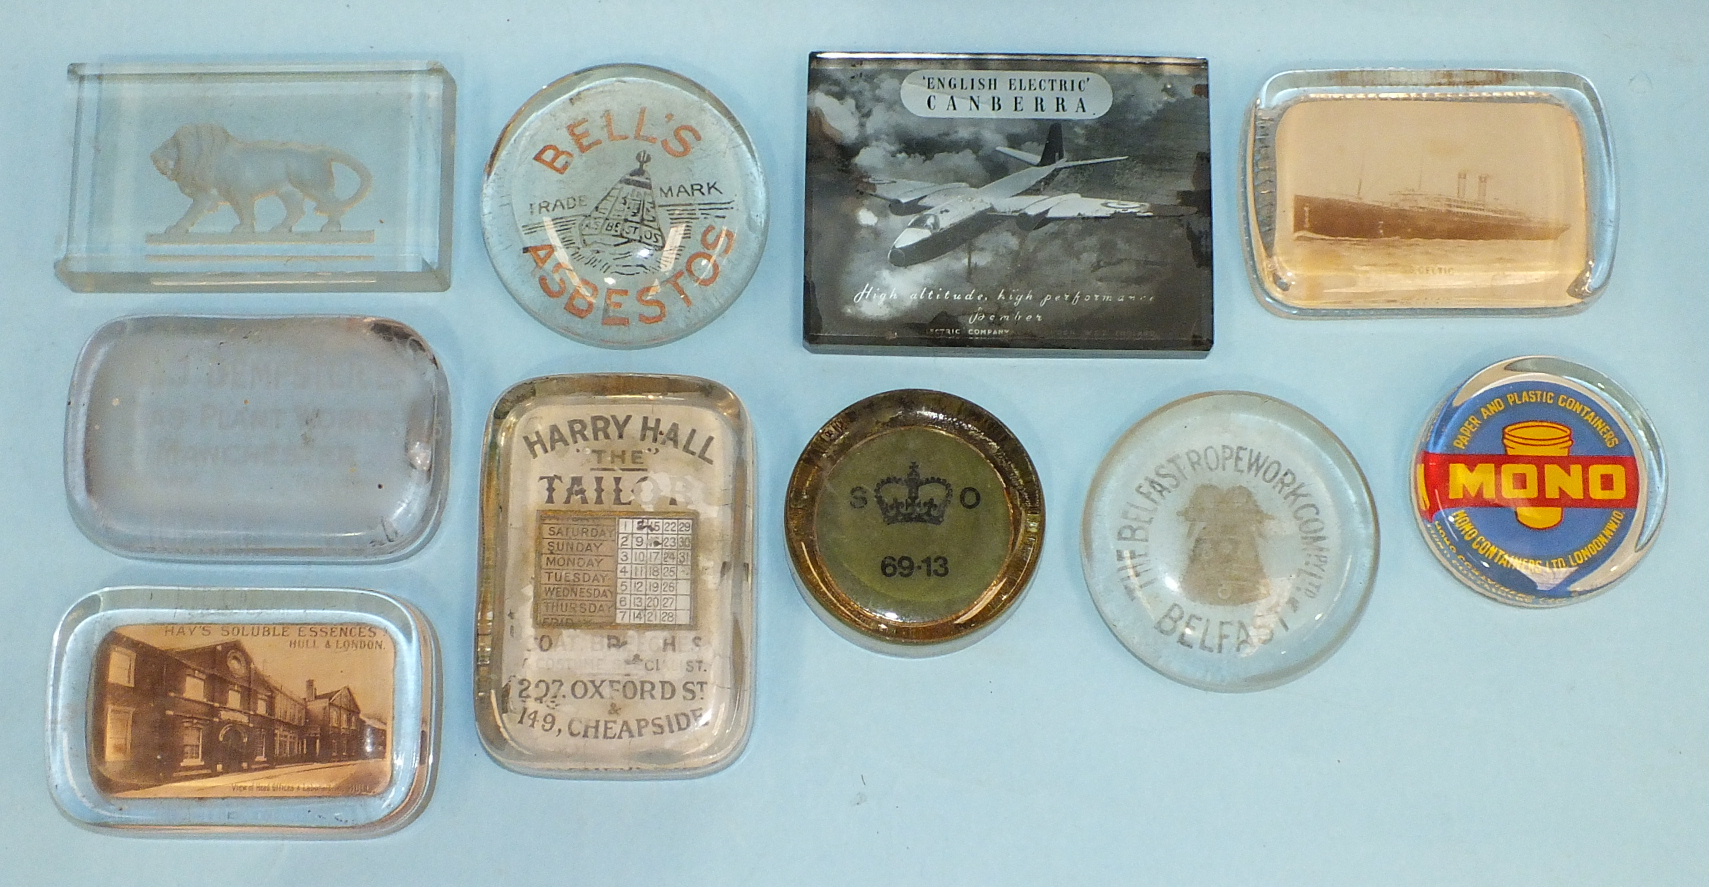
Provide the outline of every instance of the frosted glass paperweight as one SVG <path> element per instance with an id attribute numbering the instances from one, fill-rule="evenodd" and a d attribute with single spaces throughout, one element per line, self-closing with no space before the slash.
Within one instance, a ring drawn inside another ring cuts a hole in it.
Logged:
<path id="1" fill-rule="evenodd" d="M 753 701 L 753 445 L 746 411 L 733 393 L 713 381 L 683 376 L 592 374 L 548 377 L 522 382 L 501 396 L 489 419 L 482 479 L 479 599 L 476 617 L 475 711 L 483 743 L 497 762 L 522 774 L 558 777 L 655 778 L 697 776 L 731 764 L 747 743 Z"/>
<path id="2" fill-rule="evenodd" d="M 1375 577 L 1379 533 L 1371 495 L 1359 466 L 1340 440 L 1312 416 L 1284 401 L 1252 392 L 1222 391 L 1191 396 L 1162 407 L 1126 432 L 1100 465 L 1086 502 L 1081 543 L 1084 575 L 1094 602 L 1112 632 L 1138 659 L 1176 681 L 1210 691 L 1253 691 L 1281 685 L 1316 667 L 1340 647 L 1363 613 Z"/>
<path id="3" fill-rule="evenodd" d="M 71 608 L 56 632 L 46 727 L 51 792 L 64 814 L 88 826 L 197 836 L 364 837 L 391 831 L 411 821 L 427 802 L 434 776 L 440 702 L 437 643 L 431 626 L 416 608 L 380 592 L 350 589 L 117 587 L 90 594 Z"/>
<path id="4" fill-rule="evenodd" d="M 77 106 L 70 211 L 59 277 L 75 291 L 441 291 L 450 287 L 455 82 L 436 61 L 362 64 L 77 64 L 69 69 Z"/>
<path id="5" fill-rule="evenodd" d="M 73 515 L 90 539 L 123 555 L 171 559 L 278 560 L 384 560 L 404 556 L 428 538 L 445 501 L 450 412 L 447 380 L 430 348 L 413 330 L 395 321 L 366 317 L 200 317 L 144 316 L 113 321 L 95 333 L 79 359 L 68 404 L 65 477 Z"/>
<path id="6" fill-rule="evenodd" d="M 1285 72 L 1267 81 L 1248 116 L 1244 179 L 1247 246 L 1260 299 L 1276 313 L 1298 316 L 1362 314 L 1557 314 L 1582 309 L 1603 290 L 1612 266 L 1616 225 L 1614 172 L 1608 127 L 1597 94 L 1583 77 L 1560 71 L 1375 69 Z"/>

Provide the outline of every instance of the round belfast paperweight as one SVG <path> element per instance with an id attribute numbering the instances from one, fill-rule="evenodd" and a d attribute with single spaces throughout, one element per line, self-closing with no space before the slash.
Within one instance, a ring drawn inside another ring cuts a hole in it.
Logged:
<path id="1" fill-rule="evenodd" d="M 1355 460 L 1336 436 L 1313 417 L 1282 400 L 1250 392 L 1211 392 L 1165 405 L 1130 429 L 1106 456 L 1093 481 L 1083 517 L 1082 557 L 1086 580 L 1095 604 L 1116 637 L 1147 665 L 1177 681 L 1206 690 L 1249 691 L 1278 686 L 1316 667 L 1338 648 L 1362 615 L 1376 570 L 1378 529 L 1369 489 Z"/>
<path id="2" fill-rule="evenodd" d="M 1613 381 L 1586 367 L 1556 357 L 1528 356 L 1506 360 L 1480 371 L 1450 394 L 1423 432 L 1412 480 L 1420 530 L 1438 559 L 1462 582 L 1496 600 L 1525 607 L 1554 607 L 1590 597 L 1624 576 L 1647 552 L 1662 519 L 1666 470 L 1655 430 L 1639 405 Z"/>
<path id="3" fill-rule="evenodd" d="M 758 264 L 767 232 L 766 186 L 754 147 L 738 121 L 716 97 L 690 80 L 659 68 L 625 64 L 590 68 L 568 76 L 541 90 L 518 110 L 500 136 L 487 167 L 482 199 L 482 219 L 489 255 L 501 280 L 521 305 L 551 330 L 590 344 L 616 348 L 646 347 L 676 340 L 710 323 L 740 295 Z"/>
<path id="4" fill-rule="evenodd" d="M 785 518 L 791 562 L 810 606 L 837 632 L 870 649 L 903 656 L 935 655 L 961 648 L 992 630 L 1024 592 L 1036 567 L 1044 526 L 1044 497 L 1037 473 L 1023 446 L 999 420 L 969 400 L 932 390 L 896 390 L 862 400 L 835 416 L 810 440 L 797 463 L 788 487 Z"/>

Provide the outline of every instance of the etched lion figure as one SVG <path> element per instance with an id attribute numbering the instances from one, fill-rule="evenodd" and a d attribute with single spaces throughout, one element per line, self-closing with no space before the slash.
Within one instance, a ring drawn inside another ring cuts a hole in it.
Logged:
<path id="1" fill-rule="evenodd" d="M 256 204 L 265 197 L 278 197 L 286 210 L 285 218 L 271 229 L 272 233 L 289 233 L 305 214 L 305 198 L 314 202 L 314 212 L 327 217 L 321 232 L 341 231 L 341 217 L 368 196 L 373 180 L 366 166 L 348 153 L 326 146 L 274 141 L 247 141 L 237 138 L 221 125 L 205 123 L 182 126 L 150 156 L 159 173 L 173 181 L 193 202 L 180 219 L 166 230 L 168 234 L 186 234 L 203 217 L 223 204 L 230 205 L 240 219 L 231 233 L 253 233 L 256 229 Z M 334 164 L 345 166 L 359 177 L 359 186 L 349 197 L 340 200 L 335 193 Z"/>

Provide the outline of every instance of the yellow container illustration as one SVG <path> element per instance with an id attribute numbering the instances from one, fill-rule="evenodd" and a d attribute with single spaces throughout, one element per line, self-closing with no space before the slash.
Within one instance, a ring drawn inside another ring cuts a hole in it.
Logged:
<path id="1" fill-rule="evenodd" d="M 1527 421 L 1513 424 L 1503 429 L 1503 444 L 1507 455 L 1521 455 L 1567 456 L 1571 454 L 1573 441 L 1572 430 L 1567 426 L 1549 421 Z M 1563 511 L 1560 507 L 1520 507 L 1515 509 L 1517 518 L 1524 525 L 1535 530 L 1546 530 L 1556 526 L 1562 521 Z"/>

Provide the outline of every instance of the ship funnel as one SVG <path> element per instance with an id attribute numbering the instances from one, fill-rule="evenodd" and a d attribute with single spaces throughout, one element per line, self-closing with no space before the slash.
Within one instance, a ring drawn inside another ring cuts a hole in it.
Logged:
<path id="1" fill-rule="evenodd" d="M 1480 174 L 1478 181 L 1478 198 L 1480 202 L 1487 200 L 1487 190 L 1490 176 L 1487 174 Z"/>
<path id="2" fill-rule="evenodd" d="M 1456 197 L 1460 199 L 1464 199 L 1465 195 L 1467 179 L 1468 174 L 1465 170 L 1461 170 L 1458 174 L 1457 179 L 1457 184 Z"/>

